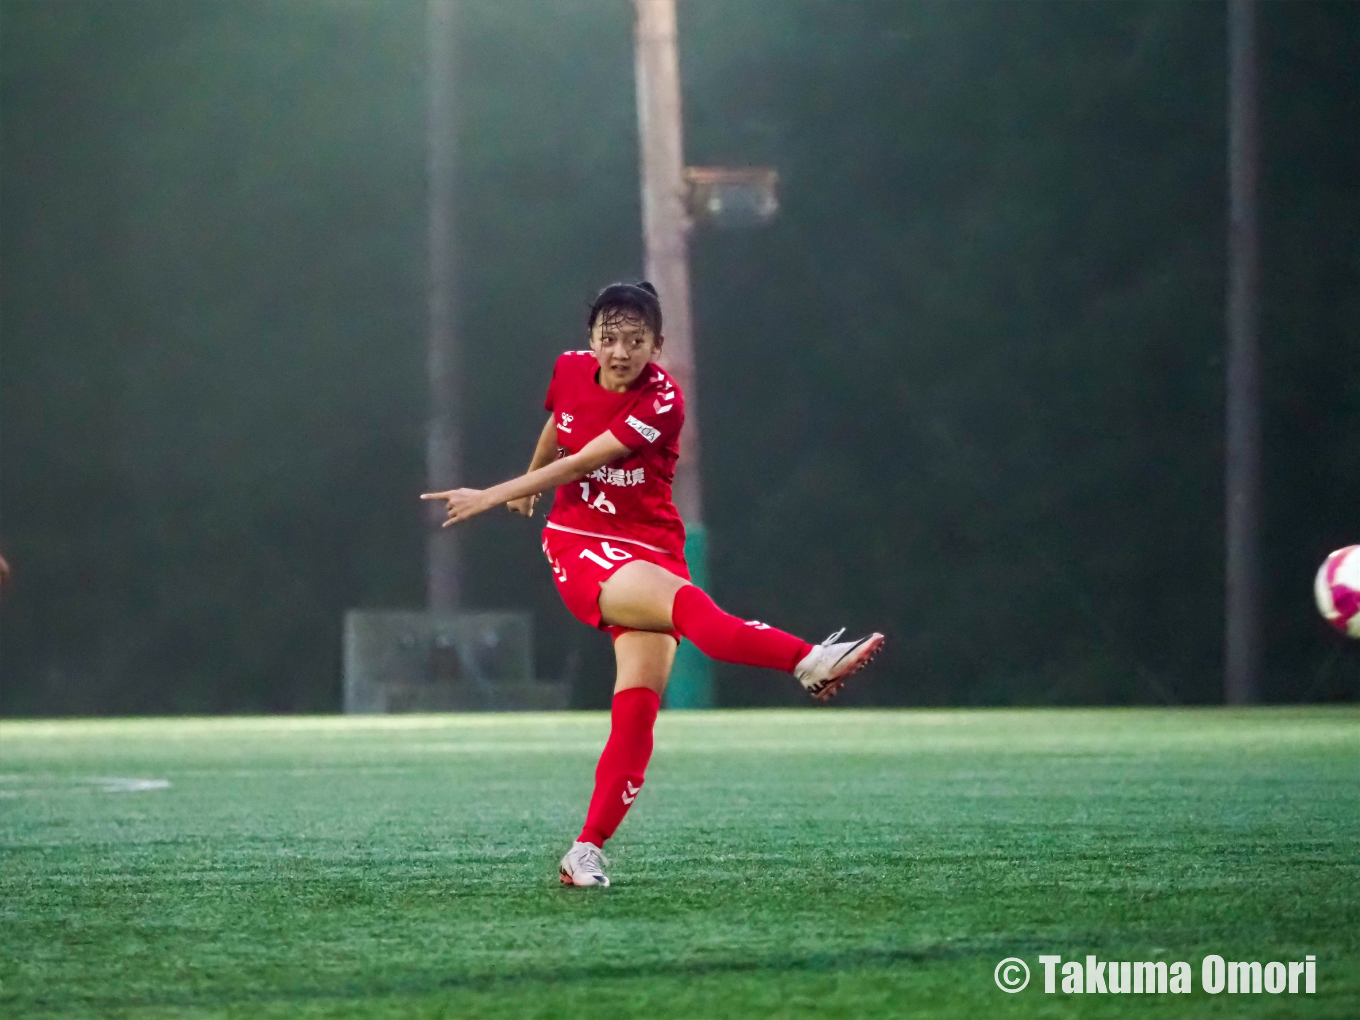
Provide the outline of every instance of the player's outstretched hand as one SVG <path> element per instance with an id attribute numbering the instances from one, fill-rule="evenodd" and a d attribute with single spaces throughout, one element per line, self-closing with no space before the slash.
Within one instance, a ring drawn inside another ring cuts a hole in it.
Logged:
<path id="1" fill-rule="evenodd" d="M 484 501 L 484 490 L 464 488 L 440 492 L 422 494 L 420 498 L 424 500 L 442 500 L 446 502 L 448 517 L 440 527 L 447 527 L 466 520 L 488 509 Z"/>
<path id="2" fill-rule="evenodd" d="M 537 500 L 541 494 L 537 494 L 509 501 L 506 504 L 507 508 L 513 513 L 521 514 L 527 518 L 532 518 Z"/>

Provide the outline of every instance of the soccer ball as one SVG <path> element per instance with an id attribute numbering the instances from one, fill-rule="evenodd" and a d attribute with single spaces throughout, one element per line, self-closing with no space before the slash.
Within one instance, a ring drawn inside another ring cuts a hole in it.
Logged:
<path id="1" fill-rule="evenodd" d="M 1324 619 L 1336 629 L 1353 638 L 1360 638 L 1360 546 L 1352 545 L 1331 553 L 1318 571 L 1314 588 L 1317 605 Z"/>

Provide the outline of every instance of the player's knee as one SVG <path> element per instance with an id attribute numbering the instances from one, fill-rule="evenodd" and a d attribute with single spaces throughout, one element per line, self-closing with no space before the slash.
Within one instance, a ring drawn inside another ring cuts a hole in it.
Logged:
<path id="1" fill-rule="evenodd" d="M 619 635 L 614 642 L 617 671 L 615 693 L 635 687 L 647 688 L 661 696 L 666 685 L 678 642 L 669 634 L 645 631 L 629 631 Z"/>

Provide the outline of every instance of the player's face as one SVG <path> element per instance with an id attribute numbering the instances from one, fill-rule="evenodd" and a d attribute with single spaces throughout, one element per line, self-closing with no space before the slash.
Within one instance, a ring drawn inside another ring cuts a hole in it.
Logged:
<path id="1" fill-rule="evenodd" d="M 621 392 L 635 381 L 650 361 L 660 352 L 660 338 L 640 319 L 627 313 L 615 313 L 605 310 L 597 319 L 591 331 L 590 343 L 600 367 L 599 377 L 601 385 L 608 390 Z"/>

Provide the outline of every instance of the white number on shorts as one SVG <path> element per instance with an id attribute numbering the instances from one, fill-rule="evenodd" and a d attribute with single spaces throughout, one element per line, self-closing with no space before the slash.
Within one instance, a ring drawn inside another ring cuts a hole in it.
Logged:
<path id="1" fill-rule="evenodd" d="M 605 555 L 603 557 L 588 549 L 580 552 L 579 558 L 589 559 L 602 568 L 608 570 L 613 568 L 617 563 L 633 558 L 631 553 L 611 545 L 607 542 L 601 542 L 601 548 Z"/>
<path id="2" fill-rule="evenodd" d="M 592 508 L 610 514 L 616 514 L 616 509 L 612 503 L 606 498 L 603 492 L 598 493 L 594 501 L 591 503 L 589 483 L 583 481 L 579 483 L 582 490 L 582 497 L 586 504 Z"/>

